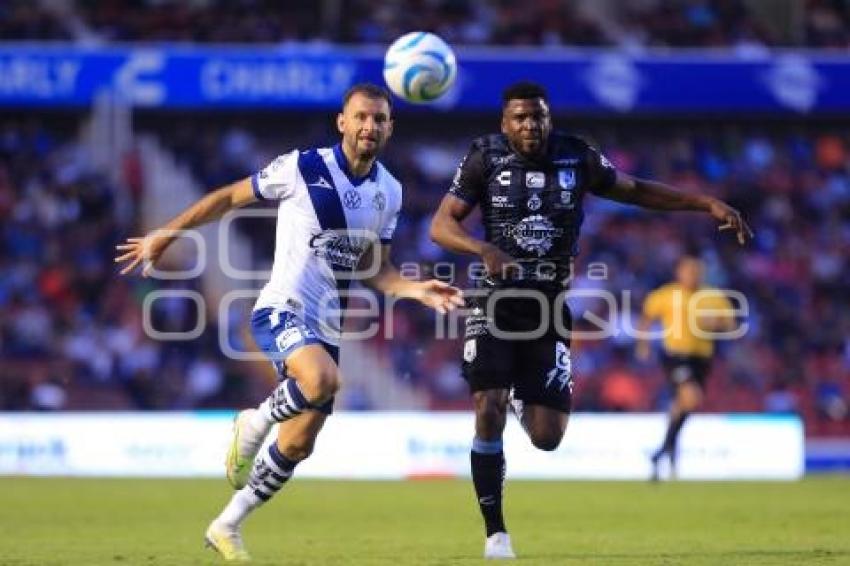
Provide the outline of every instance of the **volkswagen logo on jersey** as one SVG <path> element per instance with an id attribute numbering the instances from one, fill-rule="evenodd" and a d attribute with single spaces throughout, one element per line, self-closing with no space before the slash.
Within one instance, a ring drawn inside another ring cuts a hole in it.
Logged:
<path id="1" fill-rule="evenodd" d="M 313 236 L 310 240 L 309 245 L 315 255 L 325 259 L 334 266 L 349 269 L 354 269 L 360 260 L 363 250 L 352 244 L 350 240 L 346 235 L 333 230 L 326 230 Z"/>
<path id="2" fill-rule="evenodd" d="M 533 194 L 529 199 L 527 203 L 527 208 L 532 211 L 538 211 L 542 205 L 542 200 L 538 194 Z"/>
<path id="3" fill-rule="evenodd" d="M 373 208 L 378 211 L 384 211 L 386 207 L 387 201 L 386 197 L 384 193 L 379 191 L 375 195 L 372 201 Z"/>
<path id="4" fill-rule="evenodd" d="M 555 238 L 562 236 L 565 231 L 561 228 L 556 228 L 550 220 L 540 215 L 534 215 L 525 218 L 515 225 L 504 225 L 503 230 L 504 235 L 514 239 L 518 246 L 522 249 L 542 256 L 550 250 Z"/>
<path id="5" fill-rule="evenodd" d="M 353 189 L 349 189 L 344 193 L 343 198 L 343 202 L 346 208 L 351 209 L 357 209 L 361 207 L 362 201 L 361 197 L 357 191 Z"/>

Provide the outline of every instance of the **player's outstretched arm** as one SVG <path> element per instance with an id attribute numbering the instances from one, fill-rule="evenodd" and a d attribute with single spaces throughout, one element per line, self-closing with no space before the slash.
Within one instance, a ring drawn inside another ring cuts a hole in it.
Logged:
<path id="1" fill-rule="evenodd" d="M 124 264 L 119 274 L 125 275 L 130 273 L 142 263 L 142 276 L 148 276 L 161 256 L 171 243 L 179 237 L 180 231 L 190 229 L 218 219 L 230 210 L 241 207 L 256 201 L 250 177 L 221 188 L 206 195 L 163 226 L 142 237 L 131 237 L 123 244 L 116 246 L 118 254 L 114 259 L 115 263 Z"/>
<path id="2" fill-rule="evenodd" d="M 464 304 L 461 290 L 439 280 L 415 281 L 404 278 L 389 260 L 391 247 L 387 243 L 381 246 L 379 257 L 380 265 L 374 274 L 360 280 L 363 284 L 373 289 L 394 297 L 415 299 L 443 314 Z M 369 266 L 361 264 L 358 269 L 369 272 Z M 363 257 L 371 259 L 375 255 L 367 252 Z"/>
<path id="3" fill-rule="evenodd" d="M 610 188 L 596 193 L 601 197 L 650 209 L 666 211 L 699 211 L 708 213 L 720 223 L 719 231 L 733 230 L 740 244 L 753 237 L 753 232 L 737 210 L 719 199 L 707 195 L 685 193 L 661 182 L 636 178 L 617 171 L 616 181 Z"/>

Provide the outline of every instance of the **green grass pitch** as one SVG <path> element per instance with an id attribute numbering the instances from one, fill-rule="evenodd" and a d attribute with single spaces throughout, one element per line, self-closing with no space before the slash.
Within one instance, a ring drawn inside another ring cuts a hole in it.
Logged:
<path id="1" fill-rule="evenodd" d="M 850 564 L 850 478 L 826 477 L 793 483 L 675 483 L 667 484 L 563 482 L 508 482 L 505 514 L 522 565 L 582 564 L 643 565 L 704 564 L 728 566 L 734 564 Z M 202 548 L 203 530 L 230 493 L 223 480 L 128 480 L 4 478 L 0 480 L 0 564 L 6 566 L 39 565 L 189 565 L 218 563 L 215 554 Z M 247 521 L 244 533 L 255 564 L 327 565 L 481 564 L 483 536 L 471 487 L 466 481 L 380 482 L 296 481 Z"/>

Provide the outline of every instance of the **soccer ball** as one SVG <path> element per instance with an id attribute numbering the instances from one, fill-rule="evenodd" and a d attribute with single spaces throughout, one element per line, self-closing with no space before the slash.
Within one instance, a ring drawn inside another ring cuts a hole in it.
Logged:
<path id="1" fill-rule="evenodd" d="M 428 103 L 438 98 L 446 92 L 454 82 L 457 72 L 457 65 L 455 55 L 447 43 L 432 33 L 420 31 L 406 34 L 394 41 L 385 54 L 383 74 L 386 83 L 391 91 L 404 100 L 414 103 Z"/>

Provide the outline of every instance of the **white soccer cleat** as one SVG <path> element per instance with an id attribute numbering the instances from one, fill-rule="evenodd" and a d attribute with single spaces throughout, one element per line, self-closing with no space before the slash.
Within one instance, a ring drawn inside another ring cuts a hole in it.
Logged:
<path id="1" fill-rule="evenodd" d="M 205 537 L 205 545 L 220 554 L 225 561 L 243 562 L 247 562 L 251 560 L 250 556 L 246 550 L 238 527 L 229 527 L 216 520 L 211 523 L 206 532 Z"/>
<path id="2" fill-rule="evenodd" d="M 231 440 L 225 462 L 227 479 L 234 489 L 242 489 L 248 482 L 255 458 L 268 434 L 269 429 L 261 430 L 256 430 L 252 423 L 252 417 L 258 409 L 247 409 L 240 412 L 234 420 Z"/>
<path id="3" fill-rule="evenodd" d="M 497 532 L 490 536 L 485 540 L 484 559 L 515 559 L 516 556 L 512 548 L 510 535 L 504 532 Z"/>

